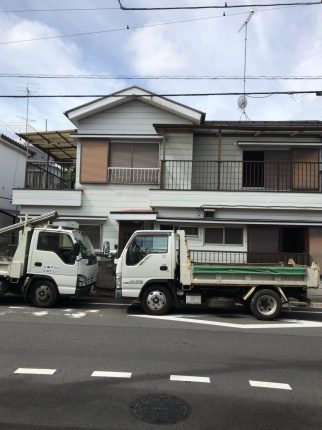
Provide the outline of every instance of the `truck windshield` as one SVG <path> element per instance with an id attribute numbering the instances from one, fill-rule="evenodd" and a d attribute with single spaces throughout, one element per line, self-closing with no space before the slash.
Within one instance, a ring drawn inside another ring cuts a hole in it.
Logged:
<path id="1" fill-rule="evenodd" d="M 98 261 L 96 256 L 95 251 L 88 236 L 78 231 L 74 231 L 74 235 L 77 241 L 80 245 L 80 250 L 82 258 L 87 259 L 89 259 L 88 264 L 94 264 Z"/>

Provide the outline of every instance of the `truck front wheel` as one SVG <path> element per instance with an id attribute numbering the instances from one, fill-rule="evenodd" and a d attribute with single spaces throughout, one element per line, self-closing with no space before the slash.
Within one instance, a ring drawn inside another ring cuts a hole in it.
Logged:
<path id="1" fill-rule="evenodd" d="M 143 309 L 146 313 L 153 315 L 163 315 L 167 314 L 170 309 L 172 305 L 173 301 L 170 291 L 166 287 L 162 286 L 151 286 L 144 291 L 143 296 L 141 302 Z"/>
<path id="2" fill-rule="evenodd" d="M 257 319 L 262 320 L 273 320 L 279 317 L 280 313 L 281 313 L 282 305 L 280 297 L 275 291 L 268 289 L 264 289 L 256 292 L 251 299 L 250 308 L 253 314 Z"/>
<path id="3" fill-rule="evenodd" d="M 52 307 L 56 303 L 58 296 L 57 290 L 54 284 L 48 280 L 39 280 L 35 282 L 32 288 L 30 297 L 32 302 L 34 306 L 39 307 Z"/>

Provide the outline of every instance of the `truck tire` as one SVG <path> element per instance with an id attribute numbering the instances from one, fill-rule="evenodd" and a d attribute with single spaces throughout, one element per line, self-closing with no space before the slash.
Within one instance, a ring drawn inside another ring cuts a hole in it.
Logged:
<path id="1" fill-rule="evenodd" d="M 282 305 L 280 297 L 276 292 L 270 289 L 263 289 L 256 292 L 253 296 L 250 303 L 250 307 L 251 311 L 255 317 L 259 320 L 273 320 L 279 317 L 280 313 L 281 313 Z"/>
<path id="2" fill-rule="evenodd" d="M 145 312 L 152 315 L 164 315 L 168 313 L 173 303 L 173 300 L 170 292 L 167 287 L 161 286 L 151 286 L 144 291 L 143 296 L 141 302 L 142 307 Z"/>
<path id="3" fill-rule="evenodd" d="M 34 306 L 39 307 L 50 307 L 54 306 L 57 301 L 58 297 L 58 293 L 55 285 L 50 281 L 45 279 L 43 280 L 39 280 L 34 283 L 32 287 L 30 297 L 32 302 Z"/>

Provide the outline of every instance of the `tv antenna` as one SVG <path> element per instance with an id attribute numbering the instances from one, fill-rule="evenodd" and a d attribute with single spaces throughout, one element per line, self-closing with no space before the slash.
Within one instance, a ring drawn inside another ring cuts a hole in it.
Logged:
<path id="1" fill-rule="evenodd" d="M 246 112 L 247 103 L 246 90 L 246 76 L 247 54 L 247 41 L 248 29 L 248 25 L 255 12 L 251 10 L 247 18 L 241 27 L 240 26 L 239 32 L 241 32 L 244 28 L 245 30 L 244 45 L 244 60 L 243 81 L 243 94 L 239 96 L 237 103 L 239 108 L 242 112 L 240 119 L 244 116 L 246 120 L 250 120 Z"/>

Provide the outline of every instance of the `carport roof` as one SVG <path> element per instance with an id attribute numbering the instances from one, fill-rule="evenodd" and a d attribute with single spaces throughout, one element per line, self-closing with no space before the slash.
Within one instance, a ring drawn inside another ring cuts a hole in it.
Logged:
<path id="1" fill-rule="evenodd" d="M 78 131 L 75 129 L 71 129 L 69 130 L 60 130 L 41 132 L 17 133 L 17 135 L 25 140 L 34 146 L 38 148 L 47 154 L 53 159 L 58 162 L 73 162 L 76 158 L 76 142 L 73 136 Z"/>

